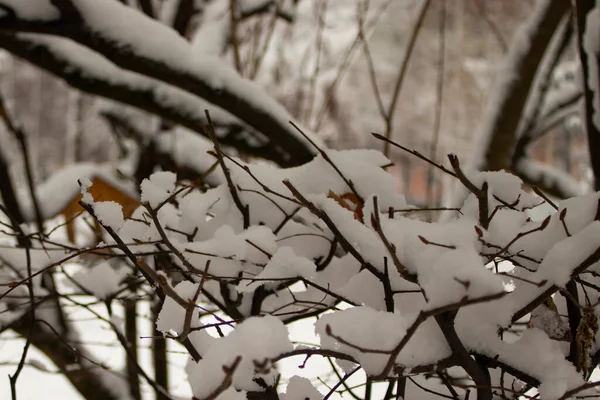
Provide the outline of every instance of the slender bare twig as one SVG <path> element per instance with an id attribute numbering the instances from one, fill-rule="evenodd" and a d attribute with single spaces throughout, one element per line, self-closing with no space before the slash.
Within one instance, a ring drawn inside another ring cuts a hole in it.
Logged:
<path id="1" fill-rule="evenodd" d="M 185 314 L 183 327 L 182 331 L 180 335 L 180 340 L 186 340 L 191 330 L 191 326 L 193 313 L 196 308 L 196 304 L 198 301 L 199 296 L 202 291 L 208 272 L 210 266 L 211 260 L 207 260 L 203 274 L 200 282 L 192 299 L 188 299 L 185 309 Z"/>
<path id="2" fill-rule="evenodd" d="M 233 51 L 234 61 L 234 65 L 238 73 L 242 74 L 243 70 L 241 62 L 240 49 L 238 37 L 238 23 L 239 19 L 238 12 L 238 0 L 229 0 L 230 7 L 229 11 L 230 23 L 230 39 Z"/>
<path id="3" fill-rule="evenodd" d="M 415 22 L 410 32 L 407 45 L 400 65 L 395 83 L 391 100 L 388 107 L 386 125 L 384 133 L 384 137 L 389 140 L 393 130 L 393 118 L 402 85 L 403 84 L 408 67 L 417 38 L 424 21 L 426 13 L 430 4 L 430 0 L 424 0 L 418 10 Z M 386 141 L 384 145 L 384 155 L 389 156 L 390 142 Z"/>
<path id="4" fill-rule="evenodd" d="M 373 59 L 370 50 L 367 36 L 366 35 L 364 27 L 365 21 L 365 15 L 368 10 L 361 4 L 359 4 L 357 13 L 358 35 L 362 43 L 363 51 L 367 64 L 369 78 L 379 112 L 383 119 L 386 120 L 387 114 L 379 88 Z"/>
<path id="5" fill-rule="evenodd" d="M 244 205 L 240 199 L 239 194 L 233 181 L 229 170 L 225 163 L 223 154 L 217 137 L 214 130 L 214 126 L 208 110 L 205 110 L 206 116 L 209 123 L 205 130 L 207 134 L 213 142 L 216 155 L 224 174 L 230 191 L 231 196 L 243 219 L 243 228 L 246 229 L 250 226 L 250 222 L 249 205 Z"/>
<path id="6" fill-rule="evenodd" d="M 318 77 L 320 72 L 322 51 L 323 53 L 324 34 L 323 34 L 325 23 L 325 19 L 327 10 L 328 0 L 322 0 L 313 4 L 319 5 L 317 12 L 317 18 L 318 22 L 315 41 L 316 51 L 316 58 L 314 63 L 314 67 L 309 86 L 308 101 L 306 112 L 304 120 L 307 125 L 311 119 L 313 109 L 315 105 L 315 97 Z"/>
<path id="7" fill-rule="evenodd" d="M 334 394 L 338 387 L 339 387 L 349 378 L 361 368 L 362 367 L 358 366 L 351 371 L 345 374 L 329 391 L 323 398 L 323 400 L 326 400 Z"/>
<path id="8" fill-rule="evenodd" d="M 353 42 L 349 47 L 342 60 L 335 78 L 328 91 L 322 107 L 315 119 L 315 122 L 313 127 L 313 131 L 319 131 L 324 123 L 326 115 L 332 104 L 336 90 L 352 62 L 355 53 L 361 41 L 359 36 L 357 35 Z M 368 22 L 365 31 L 369 30 L 376 26 L 379 20 L 392 2 L 394 0 L 386 0 L 377 11 L 371 21 Z"/>
<path id="9" fill-rule="evenodd" d="M 466 188 L 473 194 L 475 195 L 479 203 L 479 223 L 484 229 L 488 229 L 490 221 L 488 198 L 488 186 L 487 181 L 483 183 L 481 188 L 479 188 L 468 179 L 460 167 L 459 159 L 456 155 L 450 154 L 448 157 L 453 168 L 456 176 L 463 185 Z"/>
<path id="10" fill-rule="evenodd" d="M 9 375 L 12 400 L 17 400 L 17 385 L 18 379 L 23 368 L 27 357 L 28 351 L 31 345 L 31 340 L 33 333 L 33 329 L 36 318 L 36 305 L 33 281 L 32 280 L 32 270 L 31 249 L 30 251 L 31 242 L 20 226 L 13 218 L 5 207 L 0 203 L 0 210 L 10 219 L 13 226 L 19 236 L 26 239 L 23 240 L 26 257 L 27 288 L 29 296 L 30 306 L 30 315 L 31 323 L 17 368 L 13 375 Z"/>
<path id="11" fill-rule="evenodd" d="M 385 235 L 383 231 L 381 226 L 379 213 L 377 196 L 374 196 L 373 201 L 373 205 L 374 209 L 371 218 L 371 224 L 379 236 L 381 240 L 384 244 L 393 261 L 396 268 L 402 277 L 403 277 L 410 282 L 417 283 L 417 279 L 416 275 L 406 269 L 406 267 L 402 264 L 397 255 L 395 245 L 391 244 Z"/>
<path id="12" fill-rule="evenodd" d="M 319 153 L 323 158 L 336 172 L 342 179 L 359 201 L 361 205 L 364 204 L 364 200 L 357 190 L 355 186 L 351 180 L 349 180 L 323 149 L 322 149 L 292 121 L 290 122 L 296 129 Z"/>
<path id="13" fill-rule="evenodd" d="M 13 120 L 10 116 L 5 103 L 4 98 L 0 93 L 0 115 L 9 131 L 17 140 L 19 144 L 23 158 L 29 192 L 32 203 L 36 223 L 39 234 L 43 236 L 44 228 L 44 220 L 36 190 L 35 190 L 33 173 L 31 161 L 25 133 L 20 125 L 13 121 Z"/>
<path id="14" fill-rule="evenodd" d="M 434 166 L 450 176 L 457 177 L 457 175 L 449 169 L 445 167 L 441 164 L 438 164 L 433 161 L 419 152 L 408 148 L 403 146 L 396 142 L 385 137 L 380 134 L 376 133 L 371 133 L 374 137 L 398 148 Z"/>
<path id="15" fill-rule="evenodd" d="M 92 206 L 81 201 L 79 203 L 86 211 L 92 215 L 117 244 L 120 250 L 125 253 L 134 266 L 138 268 L 146 280 L 152 285 L 164 283 L 162 279 L 157 274 L 153 274 L 154 271 L 148 266 L 141 259 L 136 257 L 127 246 L 115 231 L 109 226 L 100 221 L 94 211 Z M 200 359 L 200 355 L 189 340 L 187 338 L 181 341 L 194 360 L 198 361 Z M 163 292 L 162 297 L 166 294 L 184 307 L 187 307 L 187 303 L 179 295 L 175 296 L 176 292 L 174 290 L 171 292 Z M 181 253 L 175 249 L 175 254 L 180 256 L 185 259 Z M 167 285 L 161 287 L 163 288 L 170 287 Z M 156 224 L 158 230 L 160 223 Z M 167 236 L 162 232 L 163 238 Z M 196 270 L 195 269 L 192 265 L 192 270 Z M 170 243 L 167 239 L 166 243 Z M 150 211 L 152 209 L 148 207 Z"/>

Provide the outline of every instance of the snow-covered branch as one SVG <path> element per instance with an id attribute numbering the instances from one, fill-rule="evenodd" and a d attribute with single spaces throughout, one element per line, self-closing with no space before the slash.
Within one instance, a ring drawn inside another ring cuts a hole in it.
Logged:
<path id="1" fill-rule="evenodd" d="M 575 181 L 572 176 L 561 170 L 548 165 L 544 165 L 534 161 L 526 157 L 522 157 L 513 165 L 514 173 L 520 177 L 527 183 L 538 188 L 551 195 L 558 198 L 564 199 L 581 195 L 585 193 L 585 185 L 580 184 Z"/>
<path id="2" fill-rule="evenodd" d="M 280 159 L 285 160 L 284 164 L 295 165 L 310 160 L 315 152 L 308 143 L 289 123 L 291 117 L 284 107 L 268 95 L 256 84 L 241 77 L 223 61 L 216 57 L 196 53 L 188 42 L 171 29 L 115 0 L 42 0 L 22 2 L 10 0 L 2 0 L 0 4 L 4 12 L 0 17 L 0 26 L 5 30 L 36 32 L 64 36 L 102 54 L 118 66 L 159 80 L 181 88 L 229 112 L 267 137 L 281 154 Z"/>
<path id="3" fill-rule="evenodd" d="M 419 220 L 420 210 L 411 206 L 396 192 L 394 177 L 380 167 L 390 162 L 380 152 L 365 150 L 341 151 L 324 150 L 310 163 L 288 170 L 264 164 L 249 164 L 226 155 L 213 143 L 222 174 L 211 189 L 178 181 L 171 172 L 155 172 L 141 183 L 141 206 L 126 219 L 117 203 L 93 198 L 91 180 L 80 179 L 83 207 L 107 232 L 97 250 L 108 257 L 90 268 L 81 267 L 68 278 L 76 288 L 105 301 L 134 294 L 122 280 L 133 268 L 150 297 L 162 299 L 155 327 L 168 339 L 180 342 L 191 356 L 185 371 L 196 399 L 225 397 L 238 389 L 240 399 L 278 398 L 276 384 L 282 372 L 274 366 L 303 353 L 310 367 L 320 357 L 334 357 L 346 373 L 362 369 L 371 381 L 393 381 L 422 374 L 435 374 L 448 383 L 437 390 L 462 397 L 473 388 L 479 400 L 490 400 L 496 387 L 522 394 L 532 385 L 544 399 L 556 399 L 582 387 L 596 363 L 595 295 L 569 294 L 582 310 L 577 320 L 567 302 L 551 295 L 574 285 L 600 293 L 597 275 L 600 258 L 599 194 L 572 198 L 556 206 L 558 210 L 545 218 L 535 216 L 543 199 L 523 191 L 521 180 L 504 172 L 475 172 L 461 168 L 457 158 L 450 157 L 454 171 L 446 171 L 471 191 L 456 217 L 445 222 L 432 223 Z M 92 249 L 81 250 L 40 237 L 47 247 L 43 249 L 35 242 L 34 257 L 52 257 L 51 264 L 34 261 L 37 296 L 43 293 L 36 283 L 43 272 Z M 22 292 L 27 279 L 21 279 L 25 257 L 21 249 L 0 247 L 0 258 L 9 269 L 3 281 L 7 288 L 0 299 Z M 320 316 L 314 327 L 320 346 L 295 346 L 289 337 L 295 321 Z M 311 398 L 318 390 L 310 385 L 288 386 L 287 393 Z M 556 342 L 565 340 L 581 348 L 578 358 L 566 357 Z M 529 326 L 525 330 L 513 324 L 530 313 Z M 456 381 L 454 366 L 460 366 L 469 376 Z M 495 368 L 504 369 L 504 379 L 490 371 Z"/>
<path id="4" fill-rule="evenodd" d="M 234 134 L 220 136 L 220 140 L 225 144 L 261 157 L 285 164 L 283 157 L 263 135 L 258 133 L 229 113 L 181 89 L 151 78 L 120 68 L 99 54 L 67 39 L 48 35 L 20 33 L 16 34 L 0 33 L 0 46 L 28 61 L 55 74 L 77 89 L 131 105 L 177 123 L 202 135 L 206 135 L 204 128 L 207 123 L 205 110 L 209 110 L 214 123 L 220 128 L 224 128 Z"/>
<path id="5" fill-rule="evenodd" d="M 40 330 L 50 345 L 40 347 L 60 369 L 95 366 L 93 356 L 62 366 L 67 355 L 87 356 L 84 346 L 59 353 L 62 335 L 48 336 L 38 320 L 20 330 L 15 321 L 33 309 L 53 328 L 59 318 L 53 308 L 67 303 L 116 333 L 120 353 L 128 357 L 126 385 L 137 400 L 142 379 L 162 397 L 172 397 L 166 373 L 151 378 L 132 348 L 146 340 L 163 341 L 163 351 L 156 358 L 174 359 L 164 340 L 184 353 L 190 398 L 207 400 L 317 400 L 365 388 L 365 398 L 421 398 L 417 393 L 454 399 L 507 400 L 530 396 L 558 400 L 574 394 L 597 396 L 594 371 L 600 361 L 600 193 L 585 194 L 568 176 L 527 159 L 526 139 L 512 168 L 522 179 L 504 171 L 481 172 L 467 167 L 451 154 L 449 168 L 378 134 L 374 136 L 428 163 L 466 190 L 466 197 L 457 208 L 418 208 L 397 191 L 397 179 L 386 169 L 392 162 L 375 150 L 334 151 L 287 125 L 287 114 L 275 102 L 207 52 L 214 43 L 219 54 L 236 35 L 235 23 L 247 11 L 271 2 L 259 0 L 212 1 L 201 12 L 216 25 L 205 25 L 196 40 L 208 40 L 218 33 L 218 40 L 195 48 L 174 31 L 115 0 L 0 0 L 0 45 L 59 76 L 75 87 L 132 105 L 183 126 L 145 127 L 119 113 L 100 112 L 121 139 L 126 157 L 117 166 L 91 163 L 70 167 L 37 187 L 45 232 L 34 232 L 29 201 L 13 198 L 25 215 L 19 223 L 0 223 L 0 324 L 15 327 L 21 335 Z M 577 102 L 579 90 L 561 90 L 555 98 L 547 98 L 523 121 L 522 110 L 545 47 L 569 5 L 563 2 L 539 0 L 535 15 L 514 44 L 503 79 L 508 89 L 498 94 L 486 121 L 486 143 L 501 155 L 479 154 L 488 166 L 507 166 L 516 143 L 518 123 L 533 127 L 521 137 L 529 140 Z M 227 153 L 225 143 L 253 151 L 292 169 Z M 152 315 L 152 339 L 133 329 L 137 314 Z M 569 199 L 556 204 L 539 190 L 532 194 L 526 183 Z M 219 137 L 220 128 L 242 129 L 247 137 Z M 103 376 L 88 376 L 104 396 L 110 398 Z M 85 232 L 68 236 L 73 214 Z M 553 52 L 543 74 L 549 76 L 559 52 Z M 50 291 L 43 277 L 53 273 L 57 285 Z M 430 222 L 433 211 L 449 215 L 445 221 Z M 122 333 L 118 314 L 125 309 L 126 325 Z M 31 246 L 19 249 L 16 238 L 26 238 Z M 131 304 L 153 307 L 142 312 Z M 318 375 L 322 384 L 304 378 Z M 210 136 L 210 142 L 189 129 Z M 52 308 L 40 303 L 54 299 Z"/>
<path id="6" fill-rule="evenodd" d="M 444 223 L 427 223 L 394 210 L 410 210 L 404 199 L 395 192 L 392 177 L 379 167 L 389 162 L 378 151 L 325 151 L 312 162 L 289 171 L 219 156 L 227 180 L 205 193 L 186 186 L 178 188 L 174 174 L 158 172 L 142 183 L 143 207 L 125 222 L 117 211 L 85 197 L 86 207 L 111 234 L 106 240 L 117 245 L 166 298 L 156 324 L 160 331 L 197 352 L 186 369 L 196 398 L 212 398 L 231 387 L 253 393 L 270 392 L 278 377 L 272 365 L 292 354 L 327 355 L 358 364 L 371 379 L 393 379 L 410 371 L 431 371 L 431 365 L 460 366 L 467 372 L 474 385 L 451 384 L 457 393 L 476 387 L 478 399 L 492 399 L 491 386 L 509 387 L 488 372 L 491 365 L 506 369 L 513 383 L 522 380 L 537 387 L 544 398 L 556 399 L 585 383 L 575 368 L 590 368 L 583 357 L 573 366 L 552 342 L 561 336 L 552 330 L 565 324 L 561 316 L 545 309 L 548 297 L 587 271 L 596 271 L 600 255 L 597 194 L 568 200 L 554 215 L 536 223 L 527 213 L 544 201 L 523 191 L 520 179 L 506 173 L 462 171 L 454 160 L 455 176 L 472 190 L 457 218 Z M 293 319 L 322 314 L 315 327 L 322 347 L 317 351 L 292 347 L 285 324 Z M 173 272 L 155 270 L 153 265 L 136 258 L 124 244 L 133 242 L 150 251 L 157 242 L 170 253 Z M 184 300 L 197 304 L 205 302 L 218 306 L 225 315 L 216 324 L 236 324 L 231 335 L 214 339 L 206 330 L 215 328 Z M 532 311 L 532 327 L 521 334 L 516 342 L 507 342 L 497 333 Z M 500 268 L 489 263 L 500 259 L 512 264 Z M 305 282 L 303 289 L 290 290 L 298 282 Z M 336 310 L 339 303 L 350 306 L 345 310 Z"/>

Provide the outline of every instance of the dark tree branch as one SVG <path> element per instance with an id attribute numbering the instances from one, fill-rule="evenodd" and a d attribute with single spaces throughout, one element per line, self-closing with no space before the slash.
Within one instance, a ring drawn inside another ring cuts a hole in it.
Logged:
<path id="1" fill-rule="evenodd" d="M 154 337 L 152 340 L 152 354 L 154 370 L 154 378 L 156 383 L 164 388 L 168 388 L 168 358 L 166 338 L 163 337 L 161 332 L 157 330 L 155 322 L 158 318 L 159 313 L 164 303 L 164 300 L 157 299 L 156 303 L 152 308 L 152 319 L 151 323 Z M 156 395 L 156 400 L 167 400 L 167 398 L 158 392 Z"/>
<path id="2" fill-rule="evenodd" d="M 186 37 L 187 35 L 189 25 L 192 18 L 196 10 L 194 6 L 195 0 L 180 0 L 173 21 L 172 26 L 174 30 L 178 32 L 181 36 Z"/>
<path id="3" fill-rule="evenodd" d="M 22 224 L 25 220 L 17 199 L 12 179 L 2 148 L 0 148 L 0 194 L 2 202 L 4 205 L 7 214 L 10 215 L 12 221 L 17 225 Z M 29 240 L 27 237 L 22 237 L 18 236 L 17 239 L 20 246 L 25 246 Z M 17 226 L 12 227 L 16 232 Z"/>
<path id="4" fill-rule="evenodd" d="M 515 145 L 517 129 L 539 65 L 553 35 L 569 8 L 569 2 L 564 0 L 547 0 L 540 2 L 524 29 L 514 40 L 506 59 L 507 64 L 504 74 L 497 79 L 495 95 L 491 97 L 489 105 L 485 115 L 482 136 L 485 145 L 482 151 L 481 159 L 476 167 L 482 170 L 499 170 L 508 168 Z"/>
<path id="5" fill-rule="evenodd" d="M 521 123 L 523 127 L 520 132 L 513 156 L 513 166 L 520 157 L 525 156 L 527 147 L 532 140 L 534 129 L 544 118 L 542 118 L 542 107 L 549 91 L 551 87 L 552 75 L 562 56 L 568 47 L 574 34 L 572 19 L 568 14 L 557 34 L 558 38 L 554 40 L 548 51 L 547 59 L 543 64 L 536 79 L 538 83 L 528 103 L 533 103 L 531 112 L 525 115 Z"/>
<path id="6" fill-rule="evenodd" d="M 455 357 L 459 360 L 458 364 L 468 373 L 475 383 L 477 395 L 477 400 L 492 400 L 491 380 L 489 372 L 487 368 L 479 364 L 471 356 L 465 348 L 460 339 L 454 327 L 454 312 L 447 312 L 445 313 L 436 315 L 435 318 Z"/>
<path id="7" fill-rule="evenodd" d="M 156 11 L 152 2 L 152 0 L 138 0 L 138 3 L 140 8 L 144 14 L 151 18 L 156 18 Z"/>
<path id="8" fill-rule="evenodd" d="M 128 347 L 130 356 L 126 358 L 127 373 L 130 393 L 134 400 L 141 400 L 140 383 L 138 372 L 138 333 L 137 322 L 136 301 L 133 299 L 126 299 L 124 304 L 125 312 L 125 335 L 126 343 L 123 344 Z"/>
<path id="9" fill-rule="evenodd" d="M 565 296 L 565 300 L 567 304 L 567 309 L 569 325 L 572 339 L 570 345 L 569 353 L 567 359 L 569 361 L 576 367 L 578 371 L 581 369 L 581 361 L 579 355 L 578 345 L 576 340 L 577 334 L 577 330 L 581 321 L 581 311 L 578 304 L 574 302 L 578 300 L 578 293 L 577 284 L 573 279 L 566 284 L 566 289 L 570 296 Z"/>
<path id="10" fill-rule="evenodd" d="M 4 98 L 0 93 L 0 116 L 9 132 L 14 136 L 18 143 L 22 154 L 26 175 L 27 186 L 28 188 L 33 207 L 33 212 L 38 231 L 40 235 L 43 235 L 44 227 L 44 223 L 38 197 L 35 190 L 34 183 L 34 179 L 31 161 L 25 133 L 20 125 L 11 118 L 5 104 Z"/>

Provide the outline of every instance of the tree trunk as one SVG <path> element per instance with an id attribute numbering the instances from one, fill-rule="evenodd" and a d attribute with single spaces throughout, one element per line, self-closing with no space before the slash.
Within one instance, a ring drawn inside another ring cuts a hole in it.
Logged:
<path id="1" fill-rule="evenodd" d="M 569 8 L 569 3 L 564 0 L 538 0 L 534 13 L 517 34 L 513 40 L 503 69 L 494 86 L 485 114 L 481 133 L 482 146 L 476 150 L 476 157 L 483 157 L 475 162 L 477 168 L 481 170 L 496 170 L 507 169 L 510 165 L 510 159 L 515 146 L 517 130 L 528 97 L 534 82 L 535 75 L 549 43 L 553 35 Z"/>
<path id="2" fill-rule="evenodd" d="M 600 87 L 591 87 L 589 82 L 593 81 L 598 82 L 599 76 L 594 80 L 590 79 L 590 74 L 594 73 L 598 74 L 600 69 L 590 70 L 590 63 L 595 61 L 591 58 L 595 58 L 596 66 L 600 65 L 600 54 L 596 53 L 590 54 L 585 50 L 583 42 L 585 33 L 587 26 L 587 14 L 595 7 L 595 0 L 575 0 L 575 10 L 577 25 L 578 44 L 582 70 L 583 74 L 583 86 L 585 110 L 584 113 L 584 126 L 587 133 L 591 167 L 594 174 L 594 188 L 596 191 L 600 190 L 600 135 L 599 128 L 594 122 L 594 92 L 598 92 Z"/>

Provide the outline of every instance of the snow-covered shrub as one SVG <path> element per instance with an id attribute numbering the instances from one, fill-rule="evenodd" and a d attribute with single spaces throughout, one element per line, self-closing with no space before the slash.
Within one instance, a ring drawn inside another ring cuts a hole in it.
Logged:
<path id="1" fill-rule="evenodd" d="M 277 366 L 292 356 L 305 355 L 304 368 L 320 357 L 331 357 L 342 370 L 331 393 L 357 370 L 362 369 L 369 381 L 399 382 L 396 388 L 390 383 L 385 399 L 420 391 L 418 384 L 426 376 L 436 376 L 426 384 L 437 393 L 463 398 L 467 392 L 477 392 L 477 399 L 515 398 L 537 388 L 542 399 L 562 399 L 575 395 L 594 395 L 593 384 L 585 384 L 599 360 L 597 349 L 598 261 L 600 257 L 600 196 L 596 193 L 568 200 L 558 205 L 525 191 L 519 178 L 504 172 L 463 172 L 456 157 L 449 156 L 451 168 L 440 168 L 461 182 L 471 193 L 460 209 L 440 211 L 456 214 L 442 222 L 425 222 L 423 216 L 430 211 L 415 208 L 396 192 L 394 179 L 383 167 L 390 162 L 379 152 L 370 150 L 324 151 L 312 161 L 297 168 L 281 169 L 265 164 L 249 164 L 223 155 L 217 147 L 214 154 L 221 166 L 220 184 L 204 191 L 177 181 L 174 173 L 158 172 L 142 183 L 142 206 L 123 224 L 106 224 L 106 241 L 127 257 L 164 301 L 156 326 L 166 337 L 183 342 L 191 355 L 186 371 L 196 399 L 248 398 L 258 394 L 275 396 L 280 373 L 295 376 L 301 369 Z M 293 376 L 282 399 L 320 399 L 323 395 L 307 379 Z M 287 325 L 302 319 L 310 321 L 321 342 L 311 347 L 291 340 Z M 119 210 L 91 202 L 86 208 L 101 221 L 120 221 L 122 217 L 105 215 Z M 170 267 L 160 266 L 148 254 L 161 251 L 170 254 Z M 539 216 L 543 207 L 552 210 L 546 218 Z M 205 313 L 208 309 L 221 310 L 211 317 Z"/>

